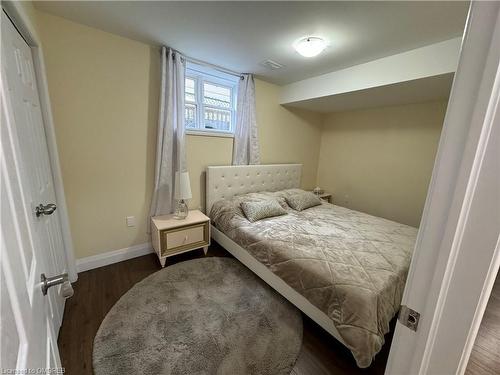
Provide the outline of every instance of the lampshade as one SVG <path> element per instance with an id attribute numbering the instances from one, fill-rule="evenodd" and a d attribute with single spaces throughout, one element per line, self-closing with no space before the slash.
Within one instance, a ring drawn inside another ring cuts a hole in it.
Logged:
<path id="1" fill-rule="evenodd" d="M 189 172 L 176 172 L 175 179 L 175 193 L 174 198 L 177 199 L 190 199 L 192 198 L 192 194 L 190 184 Z"/>

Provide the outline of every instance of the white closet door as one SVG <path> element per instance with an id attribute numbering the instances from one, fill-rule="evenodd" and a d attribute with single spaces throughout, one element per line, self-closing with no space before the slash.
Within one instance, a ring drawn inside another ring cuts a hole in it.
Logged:
<path id="1" fill-rule="evenodd" d="M 57 205 L 36 81 L 31 50 L 6 15 L 2 11 L 1 79 L 1 217 L 2 228 L 1 251 L 1 326 L 1 368 L 33 369 L 61 367 L 57 345 L 57 333 L 61 324 L 64 310 L 64 300 L 60 294 L 60 286 L 51 288 L 46 296 L 42 295 L 40 278 L 43 272 L 49 277 L 61 274 L 66 271 L 66 261 L 59 218 L 57 214 L 50 214 L 50 209 L 37 217 L 35 210 L 37 206 L 51 204 Z"/>

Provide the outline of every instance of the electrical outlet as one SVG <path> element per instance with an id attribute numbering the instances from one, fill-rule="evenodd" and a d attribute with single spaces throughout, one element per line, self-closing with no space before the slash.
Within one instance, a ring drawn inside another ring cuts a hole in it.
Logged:
<path id="1" fill-rule="evenodd" d="M 127 216 L 126 219 L 126 223 L 128 227 L 135 227 L 136 225 L 136 221 L 135 216 Z"/>

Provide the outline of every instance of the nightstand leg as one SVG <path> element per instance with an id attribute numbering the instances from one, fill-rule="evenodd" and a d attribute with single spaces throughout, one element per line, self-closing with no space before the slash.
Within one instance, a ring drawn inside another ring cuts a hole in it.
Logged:
<path id="1" fill-rule="evenodd" d="M 207 255 L 208 250 L 208 246 L 204 246 L 206 247 L 203 247 L 204 254 Z"/>
<path id="2" fill-rule="evenodd" d="M 160 262 L 163 269 L 164 268 L 166 263 L 167 258 L 166 257 L 164 258 L 160 258 Z"/>

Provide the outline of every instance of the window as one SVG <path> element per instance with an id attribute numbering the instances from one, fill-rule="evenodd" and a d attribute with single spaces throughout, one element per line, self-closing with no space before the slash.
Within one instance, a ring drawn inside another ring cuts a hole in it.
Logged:
<path id="1" fill-rule="evenodd" d="M 216 134 L 230 134 L 234 133 L 236 114 L 237 88 L 239 77 L 235 76 L 196 64 L 188 63 L 186 72 L 185 89 L 185 125 L 187 131 L 211 133 Z"/>

